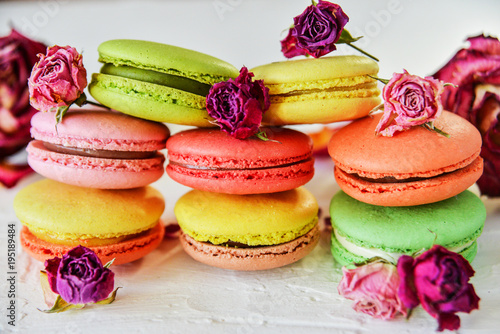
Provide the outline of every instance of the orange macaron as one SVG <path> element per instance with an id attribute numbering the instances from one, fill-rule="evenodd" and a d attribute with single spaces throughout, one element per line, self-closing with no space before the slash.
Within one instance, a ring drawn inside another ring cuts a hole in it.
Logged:
<path id="1" fill-rule="evenodd" d="M 335 164 L 335 178 L 342 190 L 352 197 L 366 203 L 384 206 L 409 206 L 436 202 L 455 196 L 474 184 L 483 172 L 483 161 L 479 155 L 482 143 L 480 134 L 474 126 L 464 119 L 445 110 L 440 117 L 434 122 L 434 126 L 447 133 L 448 137 L 420 126 L 396 134 L 392 137 L 386 137 L 374 134 L 382 114 L 377 114 L 352 122 L 333 135 L 328 146 L 328 151 Z"/>

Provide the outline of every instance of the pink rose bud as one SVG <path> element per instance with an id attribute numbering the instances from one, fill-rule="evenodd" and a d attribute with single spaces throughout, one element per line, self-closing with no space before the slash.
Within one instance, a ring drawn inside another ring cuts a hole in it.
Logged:
<path id="1" fill-rule="evenodd" d="M 365 313 L 379 319 L 392 319 L 398 314 L 406 315 L 407 311 L 399 297 L 397 292 L 400 282 L 396 267 L 391 264 L 379 261 L 380 262 L 374 262 L 352 269 L 343 268 L 343 276 L 338 288 L 339 294 L 354 301 L 353 307 L 355 311 Z"/>
<path id="2" fill-rule="evenodd" d="M 33 68 L 28 82 L 29 84 L 30 102 L 33 107 L 41 111 L 58 111 L 61 109 L 66 109 L 81 96 L 87 84 L 86 71 L 83 65 L 82 55 L 77 52 L 75 48 L 69 46 L 61 47 L 56 45 L 47 49 L 46 55 L 39 54 L 39 60 Z"/>
<path id="3" fill-rule="evenodd" d="M 441 101 L 441 95 L 443 91 L 443 82 L 429 77 L 424 78 L 414 75 L 410 75 L 405 69 L 404 73 L 395 73 L 389 82 L 385 85 L 383 90 L 384 108 L 384 113 L 380 121 L 375 130 L 377 134 L 390 137 L 399 131 L 404 131 L 416 126 L 432 122 L 440 116 L 443 109 Z"/>

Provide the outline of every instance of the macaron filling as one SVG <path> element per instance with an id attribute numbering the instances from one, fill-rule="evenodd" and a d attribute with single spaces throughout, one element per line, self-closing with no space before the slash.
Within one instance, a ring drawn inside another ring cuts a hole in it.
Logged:
<path id="1" fill-rule="evenodd" d="M 397 263 L 398 259 L 403 255 L 413 255 L 412 252 L 402 252 L 404 251 L 395 252 L 385 251 L 379 248 L 371 247 L 360 246 L 356 244 L 340 234 L 337 229 L 333 229 L 333 236 L 340 245 L 348 251 L 354 255 L 368 259 L 376 257 L 382 258 L 392 263 Z M 455 243 L 452 245 L 442 245 L 446 248 L 451 251 L 456 253 L 460 253 L 464 251 L 473 245 L 477 241 L 473 239 L 459 244 Z M 477 232 L 480 233 L 481 231 Z"/>
<path id="2" fill-rule="evenodd" d="M 76 147 L 72 147 L 50 143 L 48 142 L 42 142 L 44 147 L 51 151 L 64 154 L 77 155 L 81 156 L 101 158 L 116 159 L 145 159 L 154 157 L 158 151 L 148 151 L 144 152 L 140 151 L 127 151 L 105 150 L 93 149 Z"/>
<path id="3" fill-rule="evenodd" d="M 100 236 L 90 237 L 87 235 L 57 235 L 48 231 L 31 230 L 28 226 L 22 226 L 28 230 L 24 233 L 28 233 L 39 239 L 53 244 L 71 246 L 83 245 L 89 247 L 104 246 L 114 244 L 149 234 L 158 224 L 158 222 L 151 227 L 143 231 L 137 232 L 135 233 L 119 235 L 110 237 L 106 236 Z"/>
<path id="4" fill-rule="evenodd" d="M 105 64 L 101 69 L 100 73 L 116 76 L 123 77 L 135 80 L 148 82 L 154 84 L 170 87 L 202 96 L 206 96 L 211 88 L 211 85 L 188 78 L 171 74 L 164 73 L 151 70 L 138 68 L 125 65 L 121 65 Z"/>
<path id="5" fill-rule="evenodd" d="M 278 168 L 282 167 L 283 168 L 301 164 L 309 162 L 313 160 L 311 156 L 309 158 L 301 160 L 294 162 L 273 165 L 267 166 L 261 166 L 259 167 L 255 166 L 243 167 L 239 167 L 239 168 L 235 166 L 231 167 L 221 167 L 193 165 L 178 162 L 174 161 L 169 161 L 170 166 L 177 166 L 183 168 L 191 169 L 196 170 L 202 170 L 225 171 L 235 171 L 244 169 L 246 170 L 250 169 L 251 170 L 264 170 L 269 169 Z"/>

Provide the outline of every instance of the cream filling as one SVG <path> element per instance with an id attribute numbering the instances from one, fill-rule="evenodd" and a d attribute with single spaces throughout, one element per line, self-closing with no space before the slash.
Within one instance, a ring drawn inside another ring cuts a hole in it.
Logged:
<path id="1" fill-rule="evenodd" d="M 367 248 L 358 246 L 353 243 L 349 241 L 344 237 L 338 234 L 337 230 L 334 230 L 335 237 L 341 246 L 342 246 L 347 250 L 355 255 L 367 258 L 379 257 L 384 259 L 392 263 L 397 263 L 400 256 L 405 255 L 404 253 L 393 253 L 374 248 Z M 473 240 L 465 244 L 453 247 L 445 247 L 449 250 L 456 253 L 459 253 L 471 246 L 475 240 Z"/>

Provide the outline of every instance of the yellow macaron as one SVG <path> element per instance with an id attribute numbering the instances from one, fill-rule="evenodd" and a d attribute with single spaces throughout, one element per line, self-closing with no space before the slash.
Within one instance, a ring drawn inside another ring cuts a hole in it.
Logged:
<path id="1" fill-rule="evenodd" d="M 263 123 L 273 125 L 328 123 L 356 119 L 367 115 L 370 111 L 381 103 L 380 92 L 377 86 L 377 81 L 372 77 L 377 76 L 379 68 L 376 62 L 366 57 L 360 56 L 335 56 L 313 59 L 304 59 L 281 61 L 255 67 L 251 70 L 255 75 L 255 79 L 261 79 L 269 90 L 271 105 L 269 110 L 264 113 Z"/>

